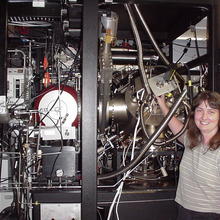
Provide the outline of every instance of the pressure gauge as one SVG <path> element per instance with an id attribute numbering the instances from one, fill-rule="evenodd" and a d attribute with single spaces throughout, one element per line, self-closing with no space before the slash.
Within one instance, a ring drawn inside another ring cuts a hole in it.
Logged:
<path id="1" fill-rule="evenodd" d="M 56 169 L 56 176 L 58 177 L 62 177 L 64 175 L 64 171 L 62 169 L 58 169 L 57 171 Z"/>

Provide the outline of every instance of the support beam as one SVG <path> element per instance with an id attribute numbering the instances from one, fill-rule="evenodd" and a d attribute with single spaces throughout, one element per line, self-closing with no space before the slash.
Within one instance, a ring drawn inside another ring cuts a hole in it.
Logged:
<path id="1" fill-rule="evenodd" d="M 2 0 L 0 4 L 0 47 L 0 97 L 6 96 L 7 92 L 7 0 Z M 0 125 L 0 139 L 2 139 L 4 131 L 4 127 L 1 123 Z M 1 173 L 2 157 L 2 153 L 0 156 L 0 176 L 1 178 Z M 0 151 L 2 151 L 1 146 L 0 147 Z"/>
<path id="2" fill-rule="evenodd" d="M 0 96 L 5 95 L 6 95 L 7 89 L 7 16 L 7 0 L 1 0 L 0 7 L 0 43 L 0 79 L 1 77 L 0 84 Z"/>
<path id="3" fill-rule="evenodd" d="M 220 1 L 216 0 L 214 0 L 213 12 L 210 20 L 210 24 L 212 27 L 212 40 L 211 44 L 212 50 L 209 56 L 212 57 L 211 68 L 208 75 L 208 85 L 209 85 L 208 89 L 211 90 L 215 91 L 220 92 L 219 82 L 220 80 L 220 32 L 219 28 L 220 22 Z"/>
<path id="4" fill-rule="evenodd" d="M 96 220 L 97 218 L 96 210 L 97 206 L 97 176 L 96 169 L 97 163 L 96 158 L 97 152 L 96 148 L 97 142 L 97 62 L 98 40 L 98 0 L 83 0 L 83 33 L 82 76 L 82 144 L 82 213 L 82 220 Z"/>

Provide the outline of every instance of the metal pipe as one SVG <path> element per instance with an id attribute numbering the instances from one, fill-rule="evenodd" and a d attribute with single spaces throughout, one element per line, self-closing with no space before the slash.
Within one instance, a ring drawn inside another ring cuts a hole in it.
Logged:
<path id="1" fill-rule="evenodd" d="M 151 138 L 146 145 L 141 151 L 139 155 L 130 163 L 124 167 L 123 167 L 116 171 L 112 172 L 108 174 L 99 175 L 98 178 L 98 180 L 102 180 L 112 178 L 116 176 L 124 173 L 131 169 L 137 164 L 138 164 L 150 147 L 159 136 L 160 134 L 163 130 L 168 124 L 171 119 L 179 106 L 181 103 L 187 92 L 187 90 L 183 90 L 176 102 L 176 104 L 175 102 L 166 116 L 162 121 L 158 129 L 152 134 Z"/>
<path id="2" fill-rule="evenodd" d="M 139 51 L 137 49 L 125 48 L 121 47 L 113 48 L 115 47 L 111 48 L 111 51 L 114 52 L 127 52 L 136 53 Z M 150 53 L 148 52 L 154 53 L 155 52 L 154 49 L 147 49 L 147 51 L 145 52 Z"/>
<path id="3" fill-rule="evenodd" d="M 166 65 L 170 65 L 170 62 L 169 61 L 165 56 L 161 50 L 156 42 L 156 41 L 153 36 L 150 30 L 143 17 L 137 5 L 138 4 L 134 4 L 134 6 L 142 23 L 147 32 L 150 39 L 154 47 L 158 54 L 165 63 Z"/>
<path id="4" fill-rule="evenodd" d="M 137 28 L 137 27 L 134 20 L 131 10 L 130 6 L 127 4 L 124 5 L 128 13 L 131 24 L 135 39 L 138 51 L 138 63 L 142 77 L 144 83 L 145 91 L 146 89 L 146 94 L 151 94 L 150 86 L 149 85 L 146 75 L 143 63 L 143 53 L 141 41 Z"/>
<path id="5" fill-rule="evenodd" d="M 139 59 L 138 58 L 138 56 L 134 55 L 129 55 L 119 54 L 117 55 L 112 55 L 112 60 L 117 60 L 115 61 L 119 60 L 132 61 Z M 143 59 L 145 61 L 152 61 L 152 60 L 156 61 L 158 60 L 158 56 L 143 56 L 142 60 Z"/>
<path id="6" fill-rule="evenodd" d="M 185 131 L 188 125 L 189 119 L 189 117 L 187 117 L 183 127 L 178 133 L 168 140 L 167 140 L 160 142 L 156 142 L 155 140 L 154 145 L 156 146 L 160 146 L 165 145 L 172 142 L 180 137 Z M 149 136 L 146 128 L 144 123 L 143 112 L 144 102 L 141 106 L 140 110 L 141 124 L 142 129 L 146 137 L 149 138 Z M 185 104 L 185 107 L 187 115 L 189 114 L 190 106 L 189 106 Z"/>

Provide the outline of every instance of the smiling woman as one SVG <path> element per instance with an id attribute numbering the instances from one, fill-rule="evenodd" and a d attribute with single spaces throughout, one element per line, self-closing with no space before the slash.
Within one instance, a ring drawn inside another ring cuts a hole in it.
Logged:
<path id="1" fill-rule="evenodd" d="M 196 219 L 203 220 L 220 220 L 220 188 L 219 184 L 220 180 L 220 115 L 220 93 L 206 91 L 198 94 L 194 99 L 187 131 L 178 139 L 184 144 L 185 148 L 183 156 L 180 165 L 178 186 L 175 201 L 178 203 L 179 211 L 177 220 L 192 220 Z M 169 127 L 175 135 L 183 126 L 181 121 L 174 117 L 169 121 Z M 165 102 L 164 97 L 157 97 L 158 103 L 165 116 L 169 110 Z"/>
<path id="2" fill-rule="evenodd" d="M 194 104 L 192 110 L 191 119 L 189 123 L 189 127 L 188 132 L 190 140 L 190 148 L 194 148 L 195 147 L 202 141 L 202 143 L 208 145 L 210 149 L 214 149 L 213 150 L 218 148 L 220 144 L 220 133 L 219 129 L 220 125 L 219 119 L 220 109 L 220 94 L 219 94 L 215 92 L 201 92 L 194 100 Z"/>
<path id="3" fill-rule="evenodd" d="M 209 102 L 208 104 L 207 101 L 203 101 L 195 110 L 194 119 L 196 125 L 202 134 L 203 138 L 203 142 L 206 144 L 208 144 L 210 139 L 211 138 L 217 133 L 218 129 L 219 115 L 219 111 L 218 109 L 214 109 L 209 106 Z"/>

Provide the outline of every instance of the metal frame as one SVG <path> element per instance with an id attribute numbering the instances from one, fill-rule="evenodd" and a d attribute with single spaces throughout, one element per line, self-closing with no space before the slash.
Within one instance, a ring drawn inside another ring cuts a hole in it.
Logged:
<path id="1" fill-rule="evenodd" d="M 209 24 L 212 28 L 212 41 L 210 42 L 210 46 L 212 49 L 211 53 L 210 54 L 211 59 L 210 61 L 211 65 L 210 73 L 208 79 L 208 84 L 210 85 L 209 89 L 218 92 L 220 92 L 219 82 L 220 80 L 220 38 L 219 40 L 220 34 L 219 28 L 220 22 L 219 23 L 220 13 L 220 2 L 216 0 L 213 0 L 213 8 L 212 13 L 210 16 L 210 22 Z"/>
<path id="2" fill-rule="evenodd" d="M 0 4 L 0 43 L 0 79 L 1 77 L 0 84 L 0 96 L 6 96 L 7 90 L 7 17 L 8 19 L 7 10 L 7 0 L 2 0 Z M 4 133 L 4 125 L 0 124 L 0 138 L 2 138 Z M 2 160 L 2 156 L 3 156 L 1 153 L 0 158 L 0 178 L 1 176 Z M 0 147 L 0 152 L 1 150 L 1 145 Z"/>
<path id="3" fill-rule="evenodd" d="M 85 0 L 83 10 L 83 45 L 82 68 L 82 134 L 82 208 L 82 220 L 90 219 L 93 220 L 98 219 L 96 218 L 97 198 L 97 176 L 96 172 L 97 160 L 96 162 L 97 154 L 96 146 L 97 144 L 97 77 L 98 37 L 98 4 L 97 0 Z"/>
<path id="4" fill-rule="evenodd" d="M 88 220 L 86 219 L 97 220 L 97 215 L 96 209 L 97 205 L 97 192 L 96 155 L 97 133 L 97 79 L 98 35 L 98 0 L 83 0 L 83 43 L 82 68 L 82 141 L 82 189 L 81 193 L 82 213 L 82 220 Z M 0 95 L 6 95 L 7 76 L 6 71 L 7 45 L 7 0 L 2 0 L 0 6 L 1 11 L 0 24 L 0 42 L 5 42 L 5 44 L 0 44 L 0 55 L 1 53 L 0 66 L 1 79 L 0 86 Z M 217 42 L 211 42 L 211 47 L 212 49 L 210 53 L 215 59 L 209 61 L 211 62 L 212 73 L 210 81 L 214 90 L 218 91 L 217 84 L 219 82 L 215 73 L 216 67 L 218 67 L 219 63 L 217 56 L 220 58 L 218 46 L 216 50 L 213 49 Z M 158 0 L 152 0 L 148 2 L 167 3 L 165 2 L 174 3 L 190 3 L 195 4 L 195 0 L 164 0 L 166 1 Z M 211 16 L 212 30 L 218 21 L 214 22 L 217 12 Z M 200 3 L 207 4 L 211 2 L 207 0 L 201 0 Z M 146 3 L 147 1 L 141 0 L 143 1 L 135 1 L 141 3 Z M 216 0 L 217 3 L 220 0 Z"/>
<path id="5" fill-rule="evenodd" d="M 175 196 L 175 189 L 169 189 L 165 191 L 160 191 L 154 190 L 138 192 L 133 191 L 131 192 L 124 192 L 121 197 L 119 207 L 120 219 L 132 219 L 136 218 L 142 220 L 152 219 L 152 216 L 157 216 L 157 219 L 172 220 L 176 219 L 176 212 L 177 212 L 174 200 Z M 55 202 L 59 204 L 64 203 L 74 204 L 79 203 L 81 195 L 79 191 L 56 191 L 53 190 L 45 192 L 40 191 L 35 193 L 33 197 L 33 202 L 34 206 L 33 213 L 35 220 L 40 220 L 40 204 L 48 203 L 51 204 Z M 98 200 L 97 205 L 102 208 L 98 211 L 103 215 L 103 220 L 107 219 L 108 210 L 112 202 L 116 192 L 104 191 L 98 191 Z M 112 220 L 118 219 L 113 212 L 112 214 Z M 90 216 L 86 219 L 94 219 L 94 216 Z M 157 212 L 159 208 L 162 212 Z M 98 215 L 96 220 L 99 218 Z"/>
<path id="6" fill-rule="evenodd" d="M 0 58 L 1 56 L 0 63 L 0 72 L 1 76 L 0 85 L 0 95 L 6 95 L 7 89 L 7 21 L 8 17 L 7 10 L 7 4 L 8 6 L 7 0 L 2 0 L 0 6 L 0 15 L 1 13 L 0 20 L 0 43 L 1 41 L 0 48 Z"/>

